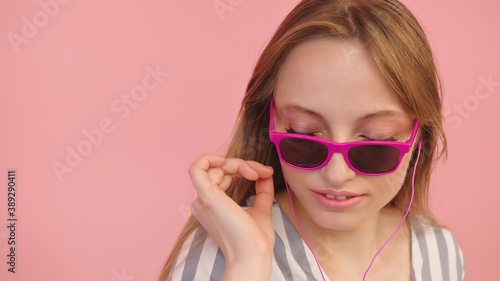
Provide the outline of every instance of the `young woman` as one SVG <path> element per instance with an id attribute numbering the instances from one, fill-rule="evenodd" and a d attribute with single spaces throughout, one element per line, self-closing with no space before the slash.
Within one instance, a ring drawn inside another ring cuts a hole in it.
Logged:
<path id="1" fill-rule="evenodd" d="M 199 195 L 190 208 L 193 215 L 186 224 L 158 280 L 464 280 L 464 258 L 451 232 L 434 221 L 427 205 L 430 176 L 433 165 L 446 151 L 446 140 L 442 125 L 440 82 L 430 48 L 422 28 L 405 6 L 395 0 L 303 0 L 287 16 L 261 55 L 247 88 L 240 112 L 237 130 L 225 157 L 208 154 L 202 156 L 193 163 L 188 172 Z"/>

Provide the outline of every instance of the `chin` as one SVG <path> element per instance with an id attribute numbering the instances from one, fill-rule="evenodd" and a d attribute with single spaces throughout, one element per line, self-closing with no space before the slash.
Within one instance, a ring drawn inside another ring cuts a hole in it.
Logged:
<path id="1" fill-rule="evenodd" d="M 339 212 L 323 211 L 322 214 L 314 214 L 312 219 L 315 224 L 321 227 L 329 230 L 344 231 L 349 231 L 354 229 L 358 227 L 364 220 L 359 217 L 359 215 L 352 212 Z"/>

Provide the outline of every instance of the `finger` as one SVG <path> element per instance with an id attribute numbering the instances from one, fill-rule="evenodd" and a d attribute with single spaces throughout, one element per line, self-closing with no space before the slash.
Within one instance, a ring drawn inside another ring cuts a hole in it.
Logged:
<path id="1" fill-rule="evenodd" d="M 240 159 L 233 158 L 231 159 L 227 159 L 226 162 L 220 168 L 224 170 L 224 174 L 229 175 L 235 175 L 243 177 L 250 180 L 255 180 L 259 178 L 259 172 L 252 168 L 247 161 Z"/>
<path id="2" fill-rule="evenodd" d="M 272 167 L 263 165 L 263 164 L 253 161 L 245 161 L 251 168 L 257 172 L 259 178 L 266 178 L 272 176 L 273 172 L 273 171 Z M 225 175 L 218 183 L 221 188 L 225 191 L 227 190 L 231 183 L 233 181 L 242 176 L 239 174 L 235 174 L 231 175 Z M 249 179 L 253 180 L 253 178 L 248 178 L 254 176 L 253 171 L 250 176 L 247 176 L 247 179 Z M 242 167 L 241 169 L 246 169 Z M 216 172 L 214 172 L 215 176 Z"/>
<path id="3" fill-rule="evenodd" d="M 225 175 L 222 179 L 219 185 L 222 190 L 226 191 L 228 187 L 229 187 L 233 180 L 234 180 L 240 177 L 241 176 L 235 175 Z"/>
<path id="4" fill-rule="evenodd" d="M 255 185 L 256 193 L 256 197 L 253 209 L 264 213 L 267 215 L 271 215 L 271 211 L 274 199 L 274 189 L 273 178 L 274 177 L 270 176 L 266 178 L 261 178 L 256 181 Z"/>
<path id="5" fill-rule="evenodd" d="M 258 178 L 258 172 L 250 169 L 243 166 L 247 165 L 244 160 L 238 159 L 227 159 L 225 165 L 218 168 L 209 168 L 207 172 L 208 176 L 213 184 L 217 185 L 221 189 L 225 191 L 230 186 L 231 182 L 237 178 L 244 176 L 251 179 Z M 243 175 L 239 174 L 242 173 Z"/>
<path id="6" fill-rule="evenodd" d="M 266 178 L 270 177 L 273 173 L 273 169 L 271 166 L 267 166 L 255 161 L 246 161 L 254 170 L 258 172 L 260 178 Z"/>
<path id="7" fill-rule="evenodd" d="M 212 183 L 216 185 L 219 185 L 225 176 L 225 172 L 221 169 L 223 168 L 209 168 L 207 171 L 208 176 Z"/>
<path id="8" fill-rule="evenodd" d="M 190 166 L 188 171 L 194 186 L 198 193 L 203 196 L 206 196 L 207 194 L 214 185 L 207 172 L 208 169 L 215 167 L 221 167 L 226 161 L 225 157 L 216 155 L 209 154 L 205 154 L 197 159 L 194 163 Z"/>

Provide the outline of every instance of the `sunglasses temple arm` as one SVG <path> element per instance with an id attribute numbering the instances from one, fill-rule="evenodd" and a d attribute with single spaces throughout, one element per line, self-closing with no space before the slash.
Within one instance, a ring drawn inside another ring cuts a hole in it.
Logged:
<path id="1" fill-rule="evenodd" d="M 270 112 L 269 127 L 269 131 L 270 131 L 274 130 L 273 125 L 272 118 L 273 120 L 273 98 L 271 98 L 270 103 Z"/>

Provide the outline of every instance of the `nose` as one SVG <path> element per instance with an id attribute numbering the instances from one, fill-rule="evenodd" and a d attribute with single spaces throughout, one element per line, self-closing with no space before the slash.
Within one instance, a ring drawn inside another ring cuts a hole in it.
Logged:
<path id="1" fill-rule="evenodd" d="M 352 170 L 350 169 L 343 157 L 342 153 L 334 153 L 329 161 L 325 166 L 321 168 L 321 174 L 328 182 L 332 187 L 339 187 L 349 180 L 353 178 L 357 174 Z"/>

